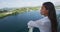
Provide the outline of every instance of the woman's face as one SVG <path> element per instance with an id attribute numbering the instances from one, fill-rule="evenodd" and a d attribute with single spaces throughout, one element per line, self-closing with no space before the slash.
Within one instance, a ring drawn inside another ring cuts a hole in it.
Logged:
<path id="1" fill-rule="evenodd" d="M 43 5 L 41 8 L 41 14 L 44 15 L 48 15 L 48 10 L 46 10 L 46 9 Z"/>

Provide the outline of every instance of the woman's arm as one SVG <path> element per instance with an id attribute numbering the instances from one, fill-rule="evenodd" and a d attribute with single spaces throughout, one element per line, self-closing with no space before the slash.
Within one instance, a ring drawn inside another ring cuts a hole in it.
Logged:
<path id="1" fill-rule="evenodd" d="M 47 21 L 49 22 L 49 21 L 45 16 L 45 18 L 34 21 L 32 21 L 32 20 L 28 22 L 28 27 L 35 27 L 39 28 L 43 26 L 44 26 Z"/>
<path id="2" fill-rule="evenodd" d="M 35 27 L 39 28 L 38 27 L 38 26 L 36 22 L 31 20 L 32 21 L 29 21 L 27 25 L 28 25 L 28 28 Z"/>

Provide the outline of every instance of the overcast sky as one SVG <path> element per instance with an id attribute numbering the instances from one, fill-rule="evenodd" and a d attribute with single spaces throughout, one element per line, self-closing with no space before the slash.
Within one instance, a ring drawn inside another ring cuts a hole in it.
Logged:
<path id="1" fill-rule="evenodd" d="M 60 5 L 60 0 L 0 0 L 0 8 L 9 7 L 21 7 L 32 6 L 41 6 L 43 2 L 45 2 L 49 1 L 54 3 L 54 5 Z"/>

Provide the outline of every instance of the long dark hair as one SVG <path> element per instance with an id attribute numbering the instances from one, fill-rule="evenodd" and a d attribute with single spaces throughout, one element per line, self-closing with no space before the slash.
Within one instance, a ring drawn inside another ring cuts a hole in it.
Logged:
<path id="1" fill-rule="evenodd" d="M 43 2 L 43 6 L 48 10 L 48 18 L 49 18 L 51 22 L 51 25 L 52 29 L 51 27 L 52 32 L 57 32 L 57 20 L 55 8 L 53 4 L 54 3 L 49 2 L 45 2 L 44 4 Z"/>

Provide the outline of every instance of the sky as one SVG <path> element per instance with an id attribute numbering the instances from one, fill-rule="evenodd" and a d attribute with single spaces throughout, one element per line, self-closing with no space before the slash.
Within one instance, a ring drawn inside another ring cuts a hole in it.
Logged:
<path id="1" fill-rule="evenodd" d="M 14 7 L 22 7 L 33 6 L 31 7 L 36 6 L 40 6 L 45 2 L 49 2 L 49 1 L 53 3 L 55 4 L 53 5 L 60 5 L 60 0 L 0 0 L 0 8 L 9 7 L 9 8 Z"/>

